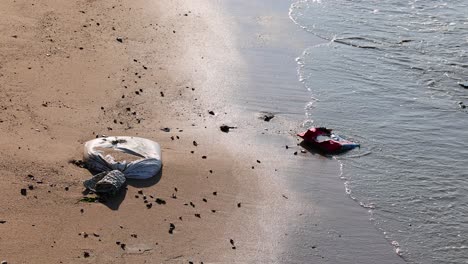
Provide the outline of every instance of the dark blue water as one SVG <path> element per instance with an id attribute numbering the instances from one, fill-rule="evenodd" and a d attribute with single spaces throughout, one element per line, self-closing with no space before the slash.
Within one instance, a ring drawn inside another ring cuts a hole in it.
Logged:
<path id="1" fill-rule="evenodd" d="M 395 247 L 395 251 L 410 263 L 468 263 L 468 108 L 461 108 L 468 103 L 468 90 L 458 84 L 468 79 L 468 1 L 404 1 L 400 0 L 380 1 L 369 0 L 365 1 L 324 0 L 320 1 L 300 1 L 291 5 L 290 14 L 293 21 L 310 33 L 324 39 L 328 43 L 307 48 L 297 60 L 299 76 L 305 87 L 310 91 L 311 101 L 306 107 L 306 119 L 303 126 L 317 125 L 331 127 L 340 133 L 360 142 L 363 147 L 359 150 L 337 157 L 342 165 L 342 177 L 350 197 L 369 210 L 369 217 Z"/>

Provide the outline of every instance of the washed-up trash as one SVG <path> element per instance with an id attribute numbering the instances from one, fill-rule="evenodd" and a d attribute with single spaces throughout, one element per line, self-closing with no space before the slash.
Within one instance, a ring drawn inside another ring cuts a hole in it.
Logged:
<path id="1" fill-rule="evenodd" d="M 92 178 L 84 182 L 84 186 L 88 189 L 98 194 L 106 194 L 115 195 L 121 188 L 125 183 L 126 179 L 123 173 L 117 170 L 114 170 L 109 172 L 102 172 L 93 176 Z"/>
<path id="2" fill-rule="evenodd" d="M 302 133 L 296 134 L 300 137 L 303 138 L 305 142 L 310 144 L 314 146 L 327 153 L 334 153 L 341 152 L 353 149 L 361 146 L 357 143 L 355 143 L 345 139 L 333 133 L 331 129 L 329 129 L 322 127 L 313 127 Z"/>
<path id="3" fill-rule="evenodd" d="M 91 140 L 85 143 L 84 150 L 84 162 L 89 170 L 99 173 L 89 180 L 84 183 L 85 187 L 98 193 L 104 193 L 115 194 L 125 183 L 125 178 L 136 179 L 147 179 L 156 175 L 160 170 L 162 166 L 160 145 L 152 140 L 136 137 L 119 136 L 115 137 L 104 137 Z"/>

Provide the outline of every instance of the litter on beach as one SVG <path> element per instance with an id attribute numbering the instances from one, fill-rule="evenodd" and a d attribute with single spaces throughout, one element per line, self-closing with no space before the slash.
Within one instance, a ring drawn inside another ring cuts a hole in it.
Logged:
<path id="1" fill-rule="evenodd" d="M 353 149 L 360 146 L 359 144 L 345 139 L 333 133 L 331 129 L 329 129 L 322 127 L 313 127 L 302 133 L 296 134 L 300 137 L 304 139 L 304 141 L 326 153 L 337 153 L 342 152 Z"/>
<path id="2" fill-rule="evenodd" d="M 105 193 L 113 195 L 124 185 L 127 178 L 134 179 L 148 179 L 158 174 L 162 166 L 160 144 L 151 140 L 137 137 L 119 136 L 113 137 L 105 137 L 94 139 L 85 143 L 84 150 L 84 162 L 86 167 L 96 175 L 84 182 L 86 188 L 101 194 Z"/>

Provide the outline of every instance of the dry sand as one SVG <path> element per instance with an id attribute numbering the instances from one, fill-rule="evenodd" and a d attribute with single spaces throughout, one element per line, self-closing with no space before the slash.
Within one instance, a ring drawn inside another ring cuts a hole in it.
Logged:
<path id="1" fill-rule="evenodd" d="M 209 87 L 214 71 L 208 71 L 220 60 L 215 52 L 224 50 L 225 56 L 229 56 L 230 40 L 223 37 L 218 14 L 201 1 L 188 3 L 169 1 L 83 1 L 1 1 L 0 74 L 1 104 L 0 123 L 1 158 L 0 165 L 0 190 L 2 194 L 0 216 L 0 258 L 11 263 L 148 263 L 229 262 L 237 258 L 248 259 L 246 247 L 254 255 L 260 232 L 255 207 L 260 196 L 250 165 L 244 165 L 249 155 L 237 156 L 221 143 L 232 135 L 223 133 L 217 128 L 223 119 L 218 112 L 214 117 L 207 112 L 215 106 L 208 94 L 219 93 L 218 87 Z M 161 175 L 149 181 L 130 181 L 127 190 L 117 199 L 103 204 L 79 202 L 83 195 L 82 181 L 91 176 L 89 172 L 70 163 L 70 159 L 81 159 L 84 142 L 102 134 L 143 136 L 157 141 L 162 145 L 164 169 Z M 144 195 L 153 206 L 149 210 L 144 202 Z M 165 200 L 165 205 L 156 204 L 156 197 Z M 22 188 L 27 188 L 27 196 L 20 193 Z M 165 127 L 171 128 L 170 132 L 160 131 Z M 176 228 L 169 232 L 172 223 Z"/>

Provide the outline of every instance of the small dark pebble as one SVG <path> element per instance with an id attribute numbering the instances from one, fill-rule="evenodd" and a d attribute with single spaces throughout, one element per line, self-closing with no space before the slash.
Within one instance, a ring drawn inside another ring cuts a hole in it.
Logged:
<path id="1" fill-rule="evenodd" d="M 123 250 L 127 249 L 126 248 L 126 244 L 122 243 L 121 242 L 120 246 L 122 249 Z"/>
<path id="2" fill-rule="evenodd" d="M 223 132 L 228 133 L 231 128 L 233 128 L 235 127 L 231 127 L 226 125 L 222 125 L 221 127 L 220 125 L 220 130 Z"/>
<path id="3" fill-rule="evenodd" d="M 241 203 L 238 203 L 237 206 L 239 209 L 241 207 Z"/>
<path id="4" fill-rule="evenodd" d="M 202 159 L 207 159 L 207 156 L 202 156 Z"/>
<path id="5" fill-rule="evenodd" d="M 201 218 L 201 215 L 199 214 L 195 214 L 196 217 Z"/>
<path id="6" fill-rule="evenodd" d="M 83 254 L 84 258 L 86 258 L 90 257 L 90 253 L 88 252 L 84 252 Z"/>
<path id="7" fill-rule="evenodd" d="M 195 141 L 193 141 L 193 145 L 196 146 L 198 146 L 198 143 Z"/>
<path id="8" fill-rule="evenodd" d="M 297 151 L 292 154 L 296 155 L 298 154 L 298 153 Z"/>
<path id="9" fill-rule="evenodd" d="M 261 161 L 259 160 L 257 160 L 257 163 L 261 163 Z"/>
<path id="10" fill-rule="evenodd" d="M 230 243 L 233 247 L 234 245 L 234 240 L 232 239 L 230 239 Z"/>
<path id="11" fill-rule="evenodd" d="M 138 190 L 138 194 L 143 194 L 143 191 L 142 190 Z"/>
<path id="12" fill-rule="evenodd" d="M 217 194 L 216 190 L 214 193 L 213 191 L 213 195 L 216 196 Z"/>
<path id="13" fill-rule="evenodd" d="M 169 232 L 171 234 L 173 234 L 173 230 L 175 229 L 175 225 L 172 223 L 170 223 Z"/>
<path id="14" fill-rule="evenodd" d="M 146 207 L 149 209 L 152 208 L 152 203 L 148 203 L 147 205 L 146 203 Z"/>
<path id="15" fill-rule="evenodd" d="M 195 206 L 191 201 L 190 204 L 194 209 L 195 207 Z"/>
<path id="16" fill-rule="evenodd" d="M 28 185 L 28 189 L 31 190 L 35 189 L 34 188 L 34 186 L 32 185 Z"/>
<path id="17" fill-rule="evenodd" d="M 216 213 L 216 210 L 212 209 L 214 210 L 211 210 L 212 213 Z"/>
<path id="18" fill-rule="evenodd" d="M 84 213 L 84 209 L 80 209 L 80 213 Z"/>
<path id="19" fill-rule="evenodd" d="M 207 199 L 203 198 L 202 200 L 205 202 L 207 202 Z"/>
<path id="20" fill-rule="evenodd" d="M 268 122 L 275 117 L 275 115 L 271 113 L 265 113 L 262 117 L 263 120 L 267 122 Z"/>
<path id="21" fill-rule="evenodd" d="M 287 149 L 289 149 L 289 146 L 287 145 L 284 147 Z"/>
<path id="22" fill-rule="evenodd" d="M 3 220 L 0 220 L 0 224 L 4 224 L 8 221 Z"/>
<path id="23" fill-rule="evenodd" d="M 116 40 L 121 43 L 123 42 L 123 38 L 121 37 L 117 37 Z"/>
<path id="24" fill-rule="evenodd" d="M 211 115 L 215 115 L 214 111 L 211 111 L 211 110 L 207 112 Z"/>
<path id="25" fill-rule="evenodd" d="M 27 194 L 27 189 L 24 188 L 20 190 L 21 195 L 26 196 Z"/>
<path id="26" fill-rule="evenodd" d="M 171 198 L 176 199 L 177 199 L 177 196 L 173 193 L 171 196 Z"/>
<path id="27" fill-rule="evenodd" d="M 135 195 L 135 198 L 139 198 L 139 195 Z"/>
<path id="28" fill-rule="evenodd" d="M 164 97 L 164 93 L 161 91 L 160 93 L 161 97 Z"/>
<path id="29" fill-rule="evenodd" d="M 170 130 L 172 129 L 165 127 L 167 128 L 162 128 L 161 131 L 168 132 L 172 131 Z"/>
<path id="30" fill-rule="evenodd" d="M 64 188 L 66 190 L 64 191 L 69 191 L 69 187 L 68 186 Z"/>
<path id="31" fill-rule="evenodd" d="M 158 198 L 154 201 L 158 204 L 161 205 L 165 205 L 166 203 L 166 201 L 162 199 Z"/>
<path id="32" fill-rule="evenodd" d="M 213 173 L 213 170 L 209 170 L 210 173 Z"/>

